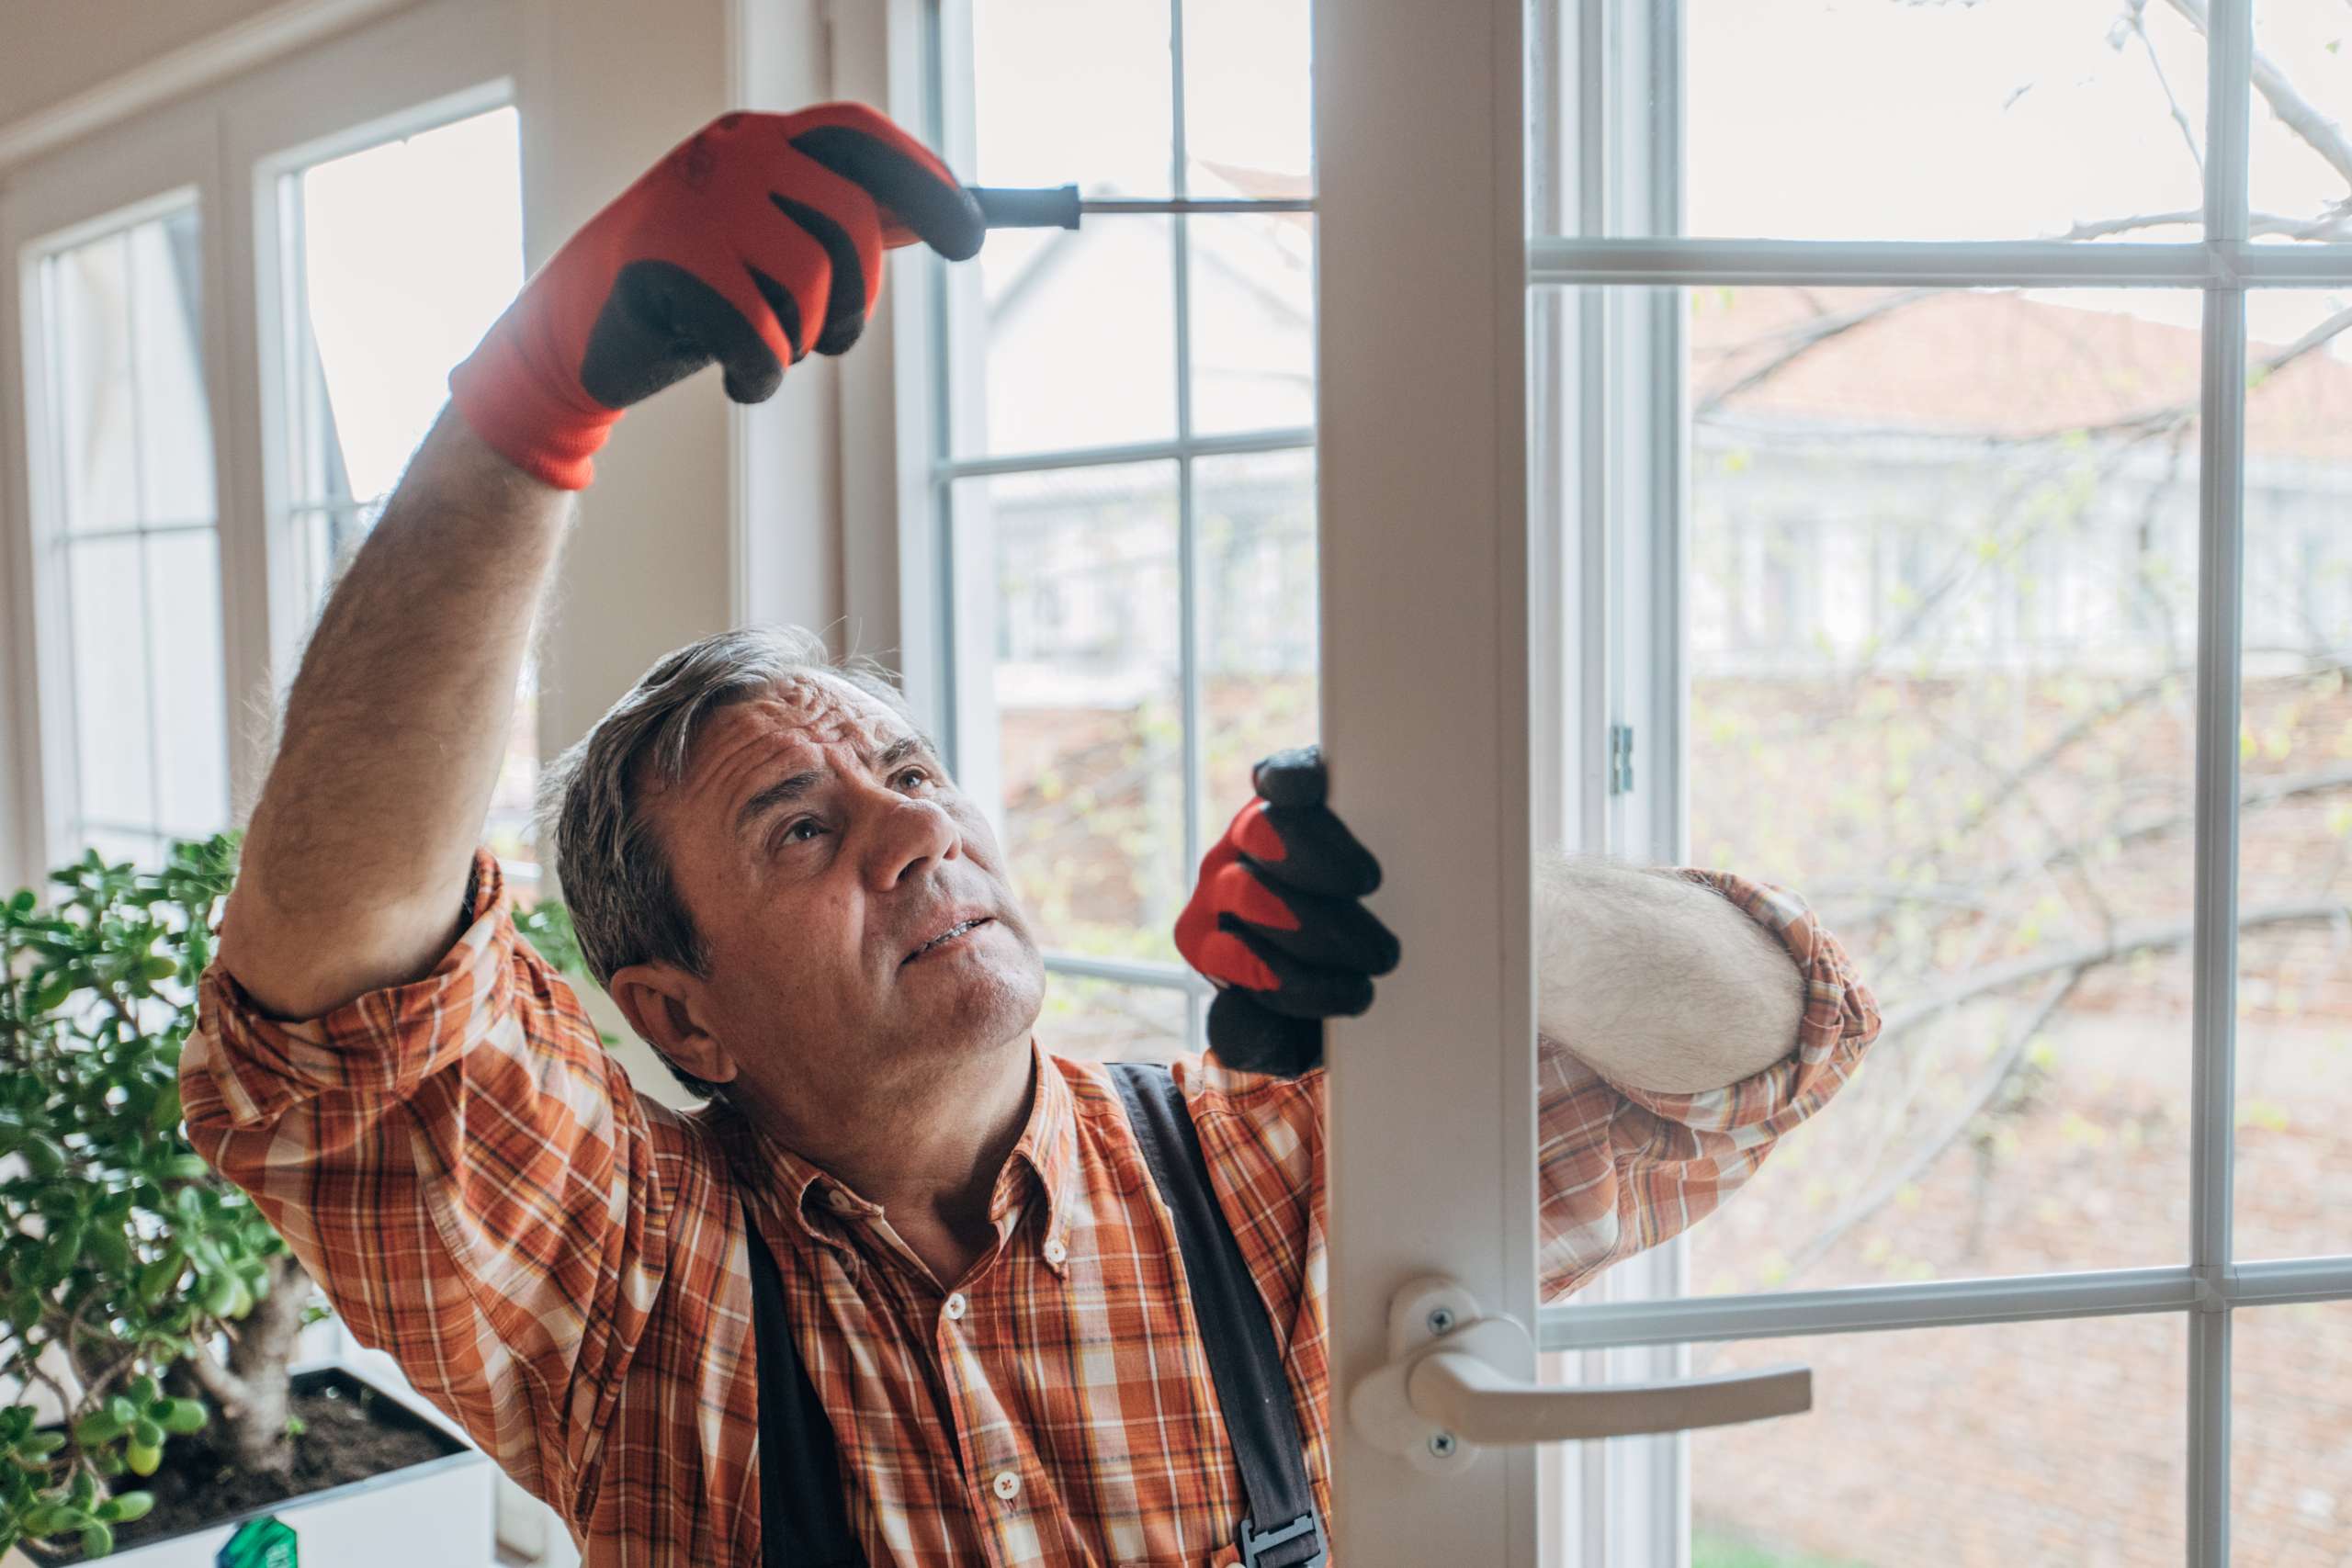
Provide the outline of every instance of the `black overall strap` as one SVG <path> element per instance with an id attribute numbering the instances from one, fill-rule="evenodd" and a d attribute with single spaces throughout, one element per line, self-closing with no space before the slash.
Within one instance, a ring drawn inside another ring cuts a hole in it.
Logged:
<path id="1" fill-rule="evenodd" d="M 779 1267 L 746 1206 L 744 1212 L 752 1275 L 761 1464 L 760 1503 L 764 1568 L 865 1568 L 865 1559 L 850 1528 L 834 1435 L 796 1345 L 786 1312 Z"/>
<path id="2" fill-rule="evenodd" d="M 1321 1568 L 1328 1559 L 1325 1534 L 1307 1476 L 1302 1435 L 1283 1357 L 1259 1291 L 1219 1203 L 1182 1094 L 1165 1065 L 1123 1062 L 1110 1067 L 1155 1184 L 1172 1214 L 1202 1341 L 1250 1507 L 1236 1536 L 1246 1568 Z"/>

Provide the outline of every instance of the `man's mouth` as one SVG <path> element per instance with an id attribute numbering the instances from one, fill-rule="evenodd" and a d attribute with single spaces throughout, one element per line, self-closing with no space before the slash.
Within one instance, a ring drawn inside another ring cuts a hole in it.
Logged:
<path id="1" fill-rule="evenodd" d="M 979 916 L 960 921 L 934 936 L 902 960 L 902 967 L 954 943 L 991 920 L 990 917 Z"/>

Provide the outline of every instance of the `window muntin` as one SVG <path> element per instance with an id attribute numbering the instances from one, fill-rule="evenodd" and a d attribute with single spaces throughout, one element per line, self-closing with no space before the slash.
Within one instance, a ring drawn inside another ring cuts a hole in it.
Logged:
<path id="1" fill-rule="evenodd" d="M 523 282 L 518 114 L 512 107 L 467 116 L 281 172 L 276 183 L 284 286 L 286 451 L 282 540 L 296 551 L 305 615 L 322 604 L 334 576 L 377 520 L 405 464 L 446 399 L 447 368 L 466 357 Z M 530 811 L 537 768 L 536 664 L 526 660 L 484 839 L 518 876 L 531 874 Z"/>
<path id="2" fill-rule="evenodd" d="M 40 581 L 55 585 L 40 610 L 62 618 L 43 637 L 64 669 L 62 739 L 70 739 L 65 800 L 51 811 L 61 834 L 52 859 L 95 848 L 108 858 L 155 865 L 171 837 L 201 837 L 228 825 L 227 726 L 213 439 L 204 362 L 200 214 L 192 200 L 51 252 L 38 260 L 36 334 L 50 419 L 45 433 L 51 515 L 34 519 Z"/>

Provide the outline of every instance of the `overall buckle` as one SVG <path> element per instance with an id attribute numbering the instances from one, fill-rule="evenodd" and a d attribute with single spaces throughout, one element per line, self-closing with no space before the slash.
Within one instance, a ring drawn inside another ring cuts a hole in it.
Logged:
<path id="1" fill-rule="evenodd" d="M 1311 1507 L 1307 1513 L 1274 1529 L 1264 1532 L 1257 1531 L 1252 1519 L 1245 1518 L 1240 1525 L 1238 1539 L 1245 1568 L 1259 1568 L 1279 1548 L 1311 1534 L 1315 1544 L 1312 1553 L 1285 1568 L 1325 1568 L 1328 1559 L 1328 1546 L 1318 1511 Z"/>

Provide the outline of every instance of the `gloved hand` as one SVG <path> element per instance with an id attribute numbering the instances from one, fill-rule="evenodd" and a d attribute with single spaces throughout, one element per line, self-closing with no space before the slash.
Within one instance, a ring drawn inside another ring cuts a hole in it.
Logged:
<path id="1" fill-rule="evenodd" d="M 1188 963 L 1220 987 L 1206 1019 L 1210 1044 L 1227 1066 L 1294 1077 L 1321 1064 L 1323 1018 L 1362 1014 L 1373 999 L 1372 976 L 1394 970 L 1401 954 L 1396 938 L 1360 901 L 1380 885 L 1379 864 L 1325 805 L 1327 778 L 1318 747 L 1274 752 L 1252 770 L 1256 795 L 1203 859 L 1198 884 L 1176 925 L 1176 943 Z"/>
<path id="2" fill-rule="evenodd" d="M 883 285 L 882 252 L 920 239 L 953 261 L 976 254 L 986 233 L 978 207 L 942 163 L 880 113 L 859 103 L 828 103 L 789 115 L 747 112 L 725 114 L 680 144 L 577 231 L 531 279 L 448 382 L 458 412 L 492 449 L 552 486 L 581 490 L 594 478 L 591 459 L 625 408 L 716 360 L 723 366 L 725 392 L 738 402 L 760 402 L 775 392 L 786 367 L 810 351 L 837 355 L 854 344 Z"/>

